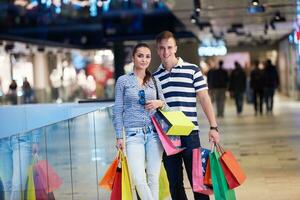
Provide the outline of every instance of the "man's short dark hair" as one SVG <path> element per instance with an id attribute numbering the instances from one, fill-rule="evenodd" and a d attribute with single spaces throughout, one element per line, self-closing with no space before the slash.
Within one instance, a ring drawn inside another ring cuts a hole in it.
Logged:
<path id="1" fill-rule="evenodd" d="M 160 43 L 163 39 L 167 39 L 172 38 L 176 41 L 176 39 L 173 33 L 169 31 L 164 31 L 160 33 L 156 36 L 156 43 Z"/>

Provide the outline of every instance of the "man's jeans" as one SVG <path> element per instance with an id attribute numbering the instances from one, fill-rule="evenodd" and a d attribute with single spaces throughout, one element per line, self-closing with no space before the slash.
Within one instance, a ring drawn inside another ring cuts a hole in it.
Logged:
<path id="1" fill-rule="evenodd" d="M 268 87 L 264 89 L 264 91 L 266 106 L 267 112 L 272 112 L 273 110 L 273 100 L 275 92 L 275 88 L 269 87 Z"/>
<path id="2" fill-rule="evenodd" d="M 135 185 L 139 195 L 142 200 L 158 200 L 159 188 L 159 179 L 163 149 L 157 133 L 153 132 L 153 128 L 150 126 L 142 128 L 132 128 L 126 129 L 126 149 L 129 168 L 131 172 L 132 177 L 134 185 Z M 147 171 L 147 177 L 145 176 Z"/>
<path id="3" fill-rule="evenodd" d="M 28 134 L 21 135 L 13 136 L 1 139 L 0 140 L 0 177 L 2 181 L 4 192 L 5 200 L 17 200 L 21 199 L 22 193 L 24 193 L 26 185 L 28 167 L 31 163 L 32 145 L 32 135 Z"/>
<path id="4" fill-rule="evenodd" d="M 237 114 L 241 114 L 243 110 L 244 92 L 235 92 L 235 101 L 237 112 Z"/>
<path id="5" fill-rule="evenodd" d="M 182 160 L 184 163 L 185 167 L 191 187 L 192 185 L 192 151 L 194 148 L 198 148 L 200 145 L 199 136 L 197 132 L 193 131 L 190 135 L 185 137 L 181 137 L 182 144 L 187 148 L 185 150 L 177 154 L 171 156 L 167 156 L 164 152 L 163 156 L 163 160 L 166 170 L 169 182 L 172 200 L 188 200 L 187 196 L 186 195 L 183 183 L 183 171 Z M 194 192 L 193 194 L 195 200 L 209 200 L 209 196 Z"/>

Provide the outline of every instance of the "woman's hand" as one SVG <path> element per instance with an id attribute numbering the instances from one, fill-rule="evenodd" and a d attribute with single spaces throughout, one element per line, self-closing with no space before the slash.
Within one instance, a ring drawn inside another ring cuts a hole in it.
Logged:
<path id="1" fill-rule="evenodd" d="M 116 144 L 116 148 L 119 150 L 123 150 L 123 146 L 124 148 L 123 143 L 123 139 L 117 139 Z"/>
<path id="2" fill-rule="evenodd" d="M 33 143 L 32 146 L 32 154 L 38 154 L 39 152 L 39 145 L 37 143 Z"/>
<path id="3" fill-rule="evenodd" d="M 150 100 L 146 102 L 145 109 L 149 111 L 154 110 L 158 108 L 162 108 L 164 104 L 164 101 L 160 100 Z"/>

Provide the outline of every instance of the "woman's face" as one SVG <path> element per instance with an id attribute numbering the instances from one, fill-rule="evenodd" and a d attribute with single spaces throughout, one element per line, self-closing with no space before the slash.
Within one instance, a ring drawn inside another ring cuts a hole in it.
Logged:
<path id="1" fill-rule="evenodd" d="M 151 61 L 151 52 L 149 48 L 145 47 L 139 47 L 136 51 L 132 58 L 134 63 L 134 67 L 137 69 L 142 69 L 146 70 L 148 67 Z"/>

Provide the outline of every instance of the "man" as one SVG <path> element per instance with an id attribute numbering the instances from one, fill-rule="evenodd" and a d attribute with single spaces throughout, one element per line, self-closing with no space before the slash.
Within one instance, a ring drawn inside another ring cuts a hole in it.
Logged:
<path id="1" fill-rule="evenodd" d="M 278 87 L 280 83 L 279 80 L 279 76 L 276 68 L 272 63 L 270 59 L 268 59 L 265 63 L 265 68 L 263 73 L 264 89 L 264 93 L 266 105 L 267 114 L 272 114 L 273 112 L 273 100 L 275 92 L 275 91 Z"/>
<path id="2" fill-rule="evenodd" d="M 170 185 L 172 200 L 188 200 L 183 186 L 183 173 L 182 160 L 184 163 L 190 184 L 192 185 L 192 149 L 200 147 L 200 143 L 198 131 L 197 114 L 196 103 L 198 98 L 203 110 L 207 117 L 211 127 L 209 133 L 209 141 L 218 143 L 220 139 L 212 105 L 207 90 L 207 84 L 200 70 L 196 65 L 184 62 L 181 58 L 176 58 L 177 47 L 174 35 L 168 31 L 164 31 L 157 36 L 156 40 L 157 48 L 157 52 L 162 62 L 158 69 L 154 74 L 161 84 L 166 103 L 173 110 L 182 110 L 191 120 L 195 124 L 195 128 L 189 136 L 181 136 L 181 144 L 187 148 L 180 153 L 170 156 L 163 155 L 163 159 Z M 200 200 L 209 199 L 209 196 L 198 193 L 194 193 L 195 200 Z"/>
<path id="3" fill-rule="evenodd" d="M 216 106 L 217 112 L 217 117 L 219 117 L 223 118 L 224 116 L 224 110 L 226 97 L 226 93 L 228 85 L 229 79 L 227 71 L 223 68 L 223 60 L 219 61 L 219 67 L 216 69 L 211 69 L 208 74 L 207 78 L 209 89 L 212 90 L 212 95 L 213 95 Z"/>
<path id="4" fill-rule="evenodd" d="M 229 90 L 233 97 L 234 97 L 236 106 L 237 114 L 238 116 L 241 115 L 241 114 L 243 110 L 244 98 L 244 94 L 246 90 L 246 74 L 244 70 L 240 64 L 236 61 L 234 62 L 235 68 L 231 73 L 230 77 Z"/>
<path id="5" fill-rule="evenodd" d="M 254 105 L 255 115 L 257 115 L 259 110 L 260 115 L 264 114 L 263 113 L 263 107 L 264 89 L 263 70 L 259 68 L 259 61 L 257 60 L 255 61 L 254 62 L 254 68 L 251 72 L 250 77 L 250 86 L 253 92 L 253 101 Z"/>

